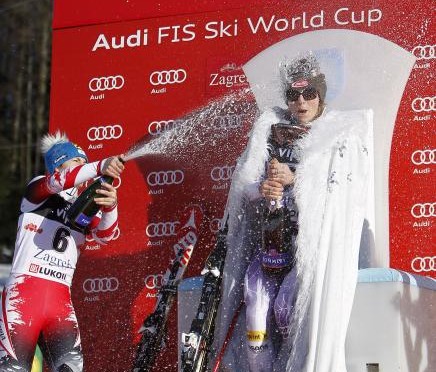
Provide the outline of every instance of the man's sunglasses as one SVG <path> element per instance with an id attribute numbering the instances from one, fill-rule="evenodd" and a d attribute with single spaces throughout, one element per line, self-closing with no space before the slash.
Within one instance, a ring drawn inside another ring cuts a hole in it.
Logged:
<path id="1" fill-rule="evenodd" d="M 318 93 L 316 89 L 312 87 L 309 87 L 301 91 L 293 89 L 288 89 L 286 92 L 286 96 L 288 101 L 294 102 L 298 100 L 301 94 L 306 101 L 315 99 L 318 95 Z"/>

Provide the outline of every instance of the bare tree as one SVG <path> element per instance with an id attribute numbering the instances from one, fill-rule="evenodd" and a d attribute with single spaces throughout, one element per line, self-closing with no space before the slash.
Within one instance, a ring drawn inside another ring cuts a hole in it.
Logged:
<path id="1" fill-rule="evenodd" d="M 2 0 L 0 6 L 0 64 L 0 157 L 2 164 L 0 170 L 0 247 L 13 245 L 14 234 L 19 207 L 19 200 L 25 185 L 31 177 L 43 171 L 38 144 L 42 133 L 48 130 L 48 121 L 51 36 L 52 1 L 48 0 Z"/>

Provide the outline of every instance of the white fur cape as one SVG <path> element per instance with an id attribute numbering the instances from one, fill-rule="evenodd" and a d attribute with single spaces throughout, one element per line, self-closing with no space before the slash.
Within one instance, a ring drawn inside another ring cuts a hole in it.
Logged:
<path id="1" fill-rule="evenodd" d="M 344 345 L 357 280 L 358 260 L 361 233 L 366 211 L 369 174 L 369 145 L 373 111 L 367 110 L 352 111 L 330 111 L 314 121 L 309 134 L 299 141 L 301 159 L 296 171 L 295 193 L 299 211 L 299 233 L 297 241 L 297 267 L 299 290 L 293 313 L 290 338 L 283 344 L 275 367 L 276 371 L 339 372 L 346 371 Z M 221 349 L 234 314 L 243 299 L 242 283 L 246 269 L 253 254 L 246 243 L 247 227 L 246 208 L 244 194 L 250 184 L 259 180 L 267 157 L 266 144 L 271 125 L 278 121 L 278 110 L 270 110 L 261 115 L 253 127 L 248 145 L 238 162 L 234 175 L 225 214 L 229 225 L 228 250 L 224 272 L 222 299 L 215 334 L 215 347 L 217 352 Z M 246 352 L 244 342 L 245 324 L 238 324 L 221 366 L 221 370 L 232 371 L 248 369 L 244 361 Z"/>

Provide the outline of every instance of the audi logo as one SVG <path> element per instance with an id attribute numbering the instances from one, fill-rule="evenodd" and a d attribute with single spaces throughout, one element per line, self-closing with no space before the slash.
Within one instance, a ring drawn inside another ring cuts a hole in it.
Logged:
<path id="1" fill-rule="evenodd" d="M 222 219 L 216 218 L 215 218 L 211 220 L 210 225 L 210 230 L 212 233 L 216 233 L 220 230 L 221 230 L 223 226 L 223 222 Z"/>
<path id="2" fill-rule="evenodd" d="M 434 59 L 435 57 L 435 49 L 436 45 L 418 45 L 413 48 L 412 52 L 415 57 L 419 60 L 425 60 Z"/>
<path id="3" fill-rule="evenodd" d="M 122 88 L 124 84 L 124 80 L 123 76 L 119 75 L 115 75 L 117 76 L 100 77 L 91 79 L 88 84 L 89 88 L 92 92 L 110 90 L 116 89 L 120 89 Z"/>
<path id="4" fill-rule="evenodd" d="M 218 128 L 221 129 L 232 129 L 239 128 L 242 124 L 242 116 L 237 114 L 230 114 L 226 115 L 219 115 L 213 119 L 213 126 Z"/>
<path id="5" fill-rule="evenodd" d="M 412 216 L 416 218 L 424 218 L 435 217 L 435 205 L 436 203 L 419 203 L 412 206 L 411 211 Z"/>
<path id="6" fill-rule="evenodd" d="M 111 241 L 113 241 L 118 239 L 120 235 L 120 230 L 118 226 L 117 226 L 114 232 L 114 236 L 112 237 Z M 86 241 L 91 242 L 95 241 L 95 239 L 93 239 L 92 235 L 86 235 Z"/>
<path id="7" fill-rule="evenodd" d="M 113 186 L 116 190 L 117 189 L 121 186 L 121 179 L 122 178 L 118 177 L 114 179 Z"/>
<path id="8" fill-rule="evenodd" d="M 187 72 L 183 69 L 176 69 L 178 70 L 158 71 L 154 71 L 150 76 L 149 80 L 151 84 L 155 86 L 157 85 L 161 85 L 181 83 L 185 81 L 187 77 Z"/>
<path id="9" fill-rule="evenodd" d="M 151 186 L 157 186 L 172 185 L 181 184 L 184 179 L 184 172 L 181 170 L 168 170 L 166 171 L 151 172 L 147 177 L 147 183 Z"/>
<path id="10" fill-rule="evenodd" d="M 116 124 L 116 125 L 101 126 L 89 128 L 87 132 L 87 138 L 91 141 L 117 139 L 121 137 L 123 133 L 123 129 L 120 125 Z"/>
<path id="11" fill-rule="evenodd" d="M 231 179 L 235 166 L 231 166 L 225 165 L 227 166 L 217 167 L 219 166 L 212 168 L 212 169 L 210 173 L 211 179 L 214 181 L 226 181 Z"/>
<path id="12" fill-rule="evenodd" d="M 148 127 L 148 131 L 150 135 L 155 136 L 159 135 L 175 128 L 177 128 L 177 125 L 182 122 L 179 120 L 163 120 L 161 121 L 154 121 L 150 123 Z"/>
<path id="13" fill-rule="evenodd" d="M 414 112 L 426 112 L 435 111 L 435 96 L 431 97 L 419 97 L 415 98 L 412 102 L 412 108 Z"/>
<path id="14" fill-rule="evenodd" d="M 83 283 L 83 288 L 84 292 L 89 293 L 108 292 L 112 292 L 117 290 L 119 286 L 119 282 L 117 278 L 113 277 L 105 277 L 101 278 L 94 278 L 86 279 Z"/>
<path id="15" fill-rule="evenodd" d="M 412 163 L 416 165 L 424 165 L 435 164 L 435 153 L 436 149 L 430 149 L 426 150 L 417 150 L 412 153 L 411 158 Z"/>
<path id="16" fill-rule="evenodd" d="M 163 280 L 164 275 L 162 274 L 157 274 L 155 275 L 148 275 L 144 280 L 146 289 L 157 289 L 161 288 Z"/>
<path id="17" fill-rule="evenodd" d="M 435 271 L 435 264 L 436 256 L 428 256 L 424 257 L 416 257 L 412 260 L 411 265 L 412 270 L 416 272 L 426 272 Z"/>
<path id="18" fill-rule="evenodd" d="M 175 236 L 177 231 L 177 228 L 180 223 L 179 221 L 175 221 L 173 222 L 165 222 L 151 223 L 147 225 L 146 230 L 146 235 L 149 237 L 164 237 Z"/>

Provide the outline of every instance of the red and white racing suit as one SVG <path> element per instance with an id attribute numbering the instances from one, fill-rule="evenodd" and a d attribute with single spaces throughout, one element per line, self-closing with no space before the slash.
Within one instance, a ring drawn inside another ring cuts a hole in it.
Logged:
<path id="1" fill-rule="evenodd" d="M 2 293 L 0 310 L 0 371 L 29 371 L 37 342 L 52 370 L 64 372 L 80 372 L 83 368 L 83 360 L 79 330 L 75 313 L 71 300 L 70 288 L 80 251 L 81 246 L 85 243 L 86 235 L 90 234 L 97 241 L 104 244 L 112 238 L 117 228 L 117 207 L 105 208 L 95 217 L 87 231 L 81 231 L 74 228 L 67 221 L 66 212 L 77 196 L 77 186 L 101 174 L 101 167 L 104 160 L 63 170 L 52 175 L 35 177 L 28 185 L 21 206 L 16 243 L 10 278 Z"/>

